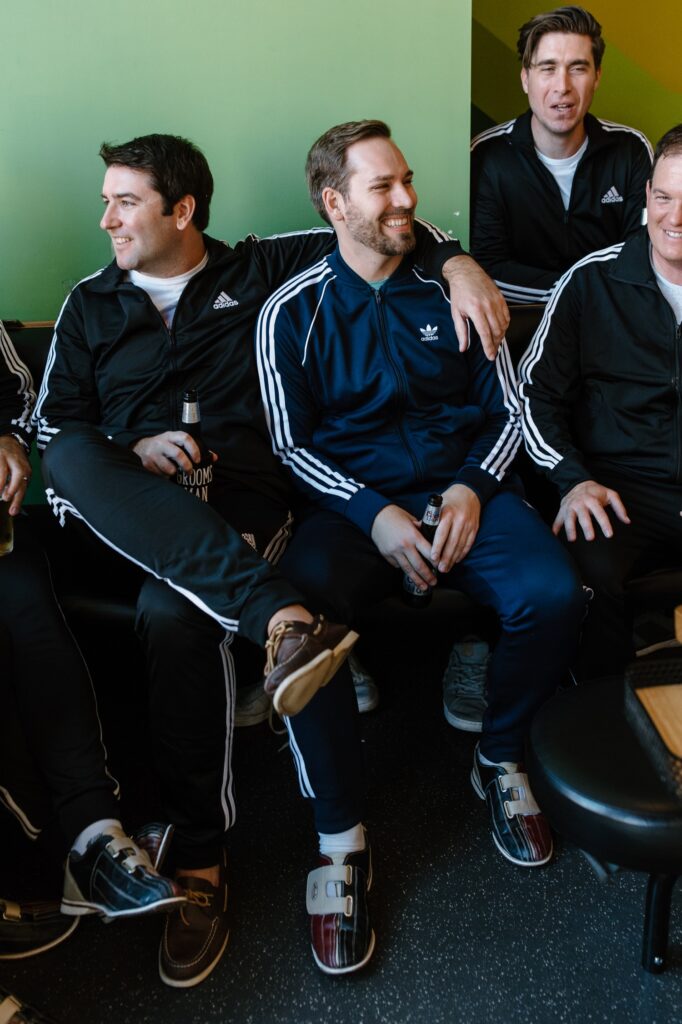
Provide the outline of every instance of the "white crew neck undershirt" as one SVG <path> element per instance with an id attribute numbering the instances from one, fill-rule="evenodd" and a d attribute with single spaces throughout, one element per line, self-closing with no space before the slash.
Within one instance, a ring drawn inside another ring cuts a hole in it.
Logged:
<path id="1" fill-rule="evenodd" d="M 146 291 L 153 303 L 160 313 L 167 326 L 171 326 L 180 297 L 188 281 L 205 267 L 208 261 L 208 253 L 206 252 L 199 264 L 184 273 L 173 277 L 157 277 L 133 270 L 128 272 L 128 278 L 132 283 Z"/>
<path id="2" fill-rule="evenodd" d="M 539 160 L 546 166 L 555 179 L 560 190 L 564 207 L 567 211 L 569 206 L 572 184 L 576 169 L 588 145 L 587 136 L 579 149 L 572 155 L 566 158 L 551 158 L 543 154 L 536 148 L 535 150 Z"/>
<path id="3" fill-rule="evenodd" d="M 671 282 L 661 275 L 657 269 L 653 261 L 652 248 L 650 243 L 649 249 L 651 265 L 654 272 L 659 289 L 669 303 L 673 310 L 677 324 L 682 324 L 682 285 Z"/>

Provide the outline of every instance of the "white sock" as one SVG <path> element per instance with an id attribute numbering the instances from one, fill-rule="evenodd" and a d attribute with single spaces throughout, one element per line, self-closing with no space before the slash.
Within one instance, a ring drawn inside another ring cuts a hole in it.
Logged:
<path id="1" fill-rule="evenodd" d="M 365 831 L 361 822 L 343 832 L 329 834 L 319 833 L 319 849 L 321 854 L 331 857 L 335 863 L 339 863 L 347 853 L 364 851 L 366 844 Z"/>
<path id="2" fill-rule="evenodd" d="M 507 772 L 514 772 L 517 767 L 517 762 L 492 762 L 479 752 L 478 755 L 479 763 L 484 766 L 495 767 L 499 765 L 503 766 Z"/>
<path id="3" fill-rule="evenodd" d="M 100 819 L 87 827 L 77 836 L 72 845 L 72 849 L 80 855 L 84 854 L 90 842 L 100 835 L 105 833 L 109 834 L 111 829 L 115 829 L 124 832 L 122 824 L 118 819 Z"/>

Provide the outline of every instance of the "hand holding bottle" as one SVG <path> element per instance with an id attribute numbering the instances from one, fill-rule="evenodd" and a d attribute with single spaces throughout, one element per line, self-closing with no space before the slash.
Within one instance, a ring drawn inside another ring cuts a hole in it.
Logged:
<path id="1" fill-rule="evenodd" d="M 438 528 L 435 534 L 431 555 L 431 560 L 441 574 L 449 572 L 454 565 L 462 561 L 469 552 L 475 540 L 479 528 L 481 505 L 480 500 L 472 489 L 462 484 L 454 484 L 442 494 L 443 503 Z"/>
<path id="2" fill-rule="evenodd" d="M 419 520 L 397 505 L 388 505 L 377 515 L 372 526 L 371 537 L 382 556 L 393 566 L 400 569 L 411 578 L 416 587 L 434 585 L 437 579 L 428 560 L 432 544 L 423 535 L 419 527 Z"/>

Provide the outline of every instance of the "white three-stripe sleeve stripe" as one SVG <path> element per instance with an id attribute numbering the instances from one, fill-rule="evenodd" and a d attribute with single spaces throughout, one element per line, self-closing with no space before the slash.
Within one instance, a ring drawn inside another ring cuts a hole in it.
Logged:
<path id="1" fill-rule="evenodd" d="M 33 420 L 37 430 L 37 443 L 40 450 L 44 449 L 55 434 L 59 433 L 59 428 L 49 426 L 47 420 L 41 413 L 42 406 L 49 392 L 49 375 L 56 358 L 57 333 L 60 321 L 70 297 L 70 295 L 65 299 L 56 322 L 51 344 L 47 357 L 42 382 L 33 416 Z M 98 277 L 106 267 L 101 269 L 77 282 L 80 284 Z"/>
<path id="2" fill-rule="evenodd" d="M 599 118 L 599 123 L 606 132 L 614 132 L 618 131 L 628 133 L 633 135 L 639 139 L 645 147 L 652 162 L 654 154 L 652 145 L 646 136 L 640 131 L 630 126 L 619 123 L 606 120 Z"/>
<path id="3" fill-rule="evenodd" d="M 520 407 L 518 399 L 514 371 L 508 347 L 505 342 L 500 348 L 495 363 L 495 368 L 502 392 L 503 402 L 509 413 L 508 419 L 497 441 L 488 456 L 481 462 L 481 468 L 501 480 L 515 456 L 521 443 L 520 418 Z"/>
<path id="4" fill-rule="evenodd" d="M 430 222 L 420 218 L 415 218 L 416 222 L 418 223 L 435 238 L 441 241 L 453 241 L 452 237 L 440 228 Z"/>
<path id="5" fill-rule="evenodd" d="M 20 416 L 12 420 L 12 424 L 18 426 L 27 431 L 30 430 L 31 414 L 35 401 L 35 393 L 32 387 L 32 380 L 28 369 L 18 356 L 10 338 L 0 320 L 0 351 L 7 367 L 17 379 L 17 392 L 23 403 L 23 409 Z"/>
<path id="6" fill-rule="evenodd" d="M 549 300 L 554 286 L 548 289 L 538 289 L 527 286 L 514 284 L 495 279 L 495 283 L 499 288 L 507 300 L 518 303 L 545 303 Z"/>
<path id="7" fill-rule="evenodd" d="M 592 263 L 609 261 L 617 258 L 621 251 L 624 243 L 617 244 L 587 255 L 571 267 L 560 279 L 546 308 L 542 320 L 531 341 L 528 349 L 519 363 L 519 391 L 526 448 L 531 456 L 538 464 L 552 469 L 561 461 L 563 456 L 545 440 L 540 429 L 533 418 L 526 388 L 526 384 L 533 384 L 532 377 L 533 370 L 542 357 L 553 314 L 564 290 L 574 273 L 580 268 Z"/>
<path id="8" fill-rule="evenodd" d="M 173 589 L 184 596 L 193 604 L 216 621 L 224 628 L 234 633 L 238 628 L 238 620 L 221 616 L 210 607 L 198 596 L 186 588 L 174 582 L 167 577 L 160 576 L 153 568 L 135 558 L 127 552 L 116 545 L 104 535 L 98 531 L 74 505 L 66 499 L 58 496 L 52 488 L 46 488 L 46 498 L 61 526 L 65 525 L 65 517 L 67 513 L 82 521 L 100 540 L 127 560 L 138 566 L 156 578 L 166 583 Z"/>
<path id="9" fill-rule="evenodd" d="M 305 288 L 317 285 L 333 272 L 323 260 L 295 277 L 275 292 L 264 306 L 259 316 L 256 333 L 257 363 L 267 422 L 275 454 L 310 486 L 326 494 L 348 500 L 363 486 L 324 463 L 306 449 L 295 445 L 290 428 L 282 379 L 277 367 L 277 354 L 275 338 L 276 322 L 283 304 Z"/>
<path id="10" fill-rule="evenodd" d="M 494 126 L 492 126 L 475 136 L 471 143 L 471 151 L 481 143 L 495 137 L 511 133 L 517 120 L 513 119 Z"/>

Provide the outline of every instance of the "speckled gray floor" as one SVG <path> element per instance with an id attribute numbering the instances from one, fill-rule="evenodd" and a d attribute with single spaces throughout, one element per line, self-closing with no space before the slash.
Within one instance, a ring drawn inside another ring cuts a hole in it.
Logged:
<path id="1" fill-rule="evenodd" d="M 674 896 L 670 968 L 659 977 L 648 975 L 639 966 L 645 878 L 623 873 L 602 885 L 578 851 L 560 844 L 555 862 L 547 868 L 529 871 L 512 867 L 495 851 L 484 810 L 467 780 L 474 739 L 447 726 L 440 710 L 439 679 L 448 648 L 427 631 L 411 647 L 395 651 L 392 668 L 380 662 L 377 644 L 363 654 L 381 684 L 382 705 L 364 720 L 369 796 L 367 817 L 375 852 L 375 885 L 372 903 L 377 939 L 376 955 L 366 972 L 343 979 L 327 978 L 316 969 L 309 952 L 303 886 L 315 850 L 308 810 L 298 795 L 288 754 L 265 725 L 239 732 L 236 756 L 240 818 L 231 843 L 232 930 L 226 955 L 209 980 L 191 991 L 168 990 L 157 977 L 156 958 L 160 921 L 151 919 L 107 925 L 86 917 L 69 942 L 39 958 L 0 965 L 0 982 L 49 1011 L 64 1024 L 218 1024 L 269 1024 L 273 1022 L 373 1024 L 551 1024 L 564 1021 L 581 1024 L 672 1024 L 682 1021 L 682 883 Z M 3 856 L 20 845 L 4 818 L 9 833 Z M 14 868 L 3 863 L 3 878 Z"/>

